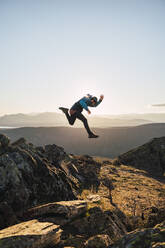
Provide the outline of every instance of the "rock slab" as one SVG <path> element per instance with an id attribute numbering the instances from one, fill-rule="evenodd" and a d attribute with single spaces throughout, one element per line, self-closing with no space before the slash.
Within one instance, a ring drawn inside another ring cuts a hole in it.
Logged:
<path id="1" fill-rule="evenodd" d="M 62 225 L 67 223 L 71 221 L 73 219 L 81 215 L 87 211 L 87 201 L 77 200 L 73 200 L 75 201 L 65 201 L 50 203 L 42 205 L 32 208 L 28 210 L 27 215 L 28 216 L 31 218 L 36 218 L 42 217 L 40 218 L 45 219 L 44 217 L 50 217 L 50 215 L 54 223 Z"/>
<path id="2" fill-rule="evenodd" d="M 47 245 L 55 245 L 59 243 L 62 230 L 61 230 L 59 226 L 49 222 L 39 222 L 37 219 L 25 222 L 6 228 L 0 231 L 0 248 L 36 248 L 40 247 L 41 248 L 46 246 Z"/>

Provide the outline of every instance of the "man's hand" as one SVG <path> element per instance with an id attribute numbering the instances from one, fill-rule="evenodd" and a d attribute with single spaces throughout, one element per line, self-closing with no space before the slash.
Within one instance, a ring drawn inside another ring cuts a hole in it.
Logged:
<path id="1" fill-rule="evenodd" d="M 100 95 L 100 99 L 103 100 L 104 99 L 104 95 Z"/>
<path id="2" fill-rule="evenodd" d="M 92 111 L 88 110 L 88 114 L 91 114 L 91 112 Z"/>

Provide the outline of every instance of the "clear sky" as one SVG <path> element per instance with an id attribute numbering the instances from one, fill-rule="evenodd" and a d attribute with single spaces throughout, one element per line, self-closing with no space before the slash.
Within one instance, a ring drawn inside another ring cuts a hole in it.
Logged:
<path id="1" fill-rule="evenodd" d="M 93 114 L 114 114 L 152 112 L 165 112 L 165 5 L 165 0 L 0 0 L 0 114 L 8 114 L 22 112 L 26 113 L 35 112 L 60 112 L 57 106 L 64 106 L 69 107 L 87 93 L 97 95 L 104 94 L 105 100 L 95 109 L 91 109 Z M 151 108 L 152 103 L 157 105 Z"/>

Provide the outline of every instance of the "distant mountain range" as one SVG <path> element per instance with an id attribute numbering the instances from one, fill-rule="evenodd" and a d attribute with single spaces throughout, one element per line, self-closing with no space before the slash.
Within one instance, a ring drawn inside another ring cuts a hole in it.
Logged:
<path id="1" fill-rule="evenodd" d="M 64 126 L 69 127 L 69 125 L 64 115 L 64 114 L 52 112 L 43 112 L 45 113 L 21 114 L 23 113 L 6 115 L 0 117 L 0 126 L 17 127 L 41 127 L 46 126 L 44 127 L 57 126 Z M 95 115 L 87 116 L 88 118 L 89 124 L 90 126 L 103 128 L 121 126 L 134 126 L 158 122 L 162 123 L 165 122 L 165 113 L 153 114 L 148 113 L 150 114 L 136 114 L 114 115 Z M 82 127 L 82 124 L 78 119 L 73 127 Z M 84 114 L 86 114 L 85 111 Z"/>
<path id="2" fill-rule="evenodd" d="M 27 141 L 32 143 L 37 146 L 49 144 L 55 144 L 64 147 L 65 151 L 69 153 L 80 154 L 86 154 L 96 156 L 100 156 L 113 158 L 147 142 L 153 138 L 165 136 L 165 123 L 156 123 L 152 124 L 149 124 L 132 127 L 121 127 L 99 128 L 92 128 L 93 131 L 101 136 L 97 139 L 89 139 L 84 128 L 57 127 L 28 127 L 12 129 L 1 129 L 0 133 L 8 135 L 13 142 L 21 137 L 26 137 Z"/>

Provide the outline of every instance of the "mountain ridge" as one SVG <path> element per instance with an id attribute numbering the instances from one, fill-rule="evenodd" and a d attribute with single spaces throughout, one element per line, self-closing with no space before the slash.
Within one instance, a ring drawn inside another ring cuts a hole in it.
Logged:
<path id="1" fill-rule="evenodd" d="M 23 114 L 25 113 L 12 114 L 8 114 L 0 117 L 0 126 L 18 127 L 29 126 L 36 126 L 34 127 L 43 126 L 69 126 L 69 125 L 64 115 L 60 113 L 54 112 L 42 112 L 44 113 Z M 118 116 L 111 116 L 97 115 L 93 115 L 89 117 L 89 120 L 90 126 L 100 127 L 121 126 L 131 126 L 140 125 L 153 122 L 152 120 L 148 120 L 143 118 L 139 118 L 139 116 L 133 116 L 135 117 L 130 116 L 129 118 L 125 118 Z M 81 121 L 76 121 L 75 126 L 76 127 L 81 127 L 82 125 Z"/>
<path id="2" fill-rule="evenodd" d="M 89 140 L 86 133 L 85 129 L 81 128 L 59 127 L 25 127 L 13 129 L 1 129 L 3 133 L 10 137 L 11 140 L 14 141 L 22 137 L 26 137 L 27 141 L 32 143 L 38 146 L 47 144 L 51 144 L 55 143 L 60 146 L 63 146 L 66 152 L 77 154 L 88 154 L 92 156 L 97 156 L 108 157 L 113 158 L 134 148 L 147 142 L 151 139 L 155 137 L 159 137 L 164 136 L 165 132 L 165 123 L 155 123 L 153 124 L 147 124 L 139 126 L 131 127 L 122 127 L 100 128 L 92 128 L 100 137 L 96 140 Z"/>

